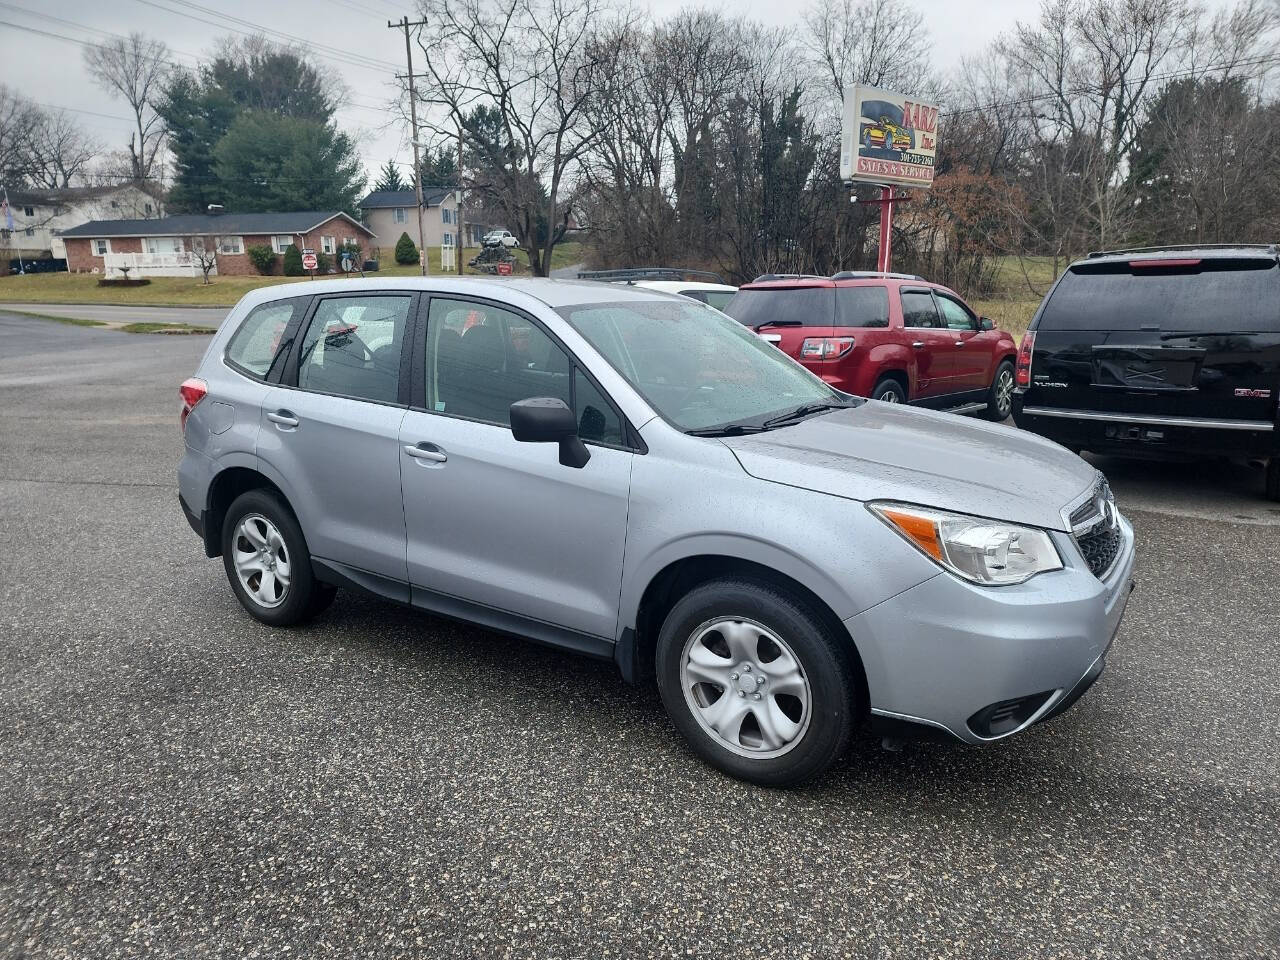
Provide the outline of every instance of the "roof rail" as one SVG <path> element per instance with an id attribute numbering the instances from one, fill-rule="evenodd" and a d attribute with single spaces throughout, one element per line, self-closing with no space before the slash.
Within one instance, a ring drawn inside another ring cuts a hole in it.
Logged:
<path id="1" fill-rule="evenodd" d="M 1275 244 L 1223 243 L 1201 243 L 1199 244 L 1173 244 L 1092 251 L 1087 254 L 1089 259 L 1125 254 L 1209 250 L 1255 250 L 1279 256 L 1280 252 Z"/>
<path id="2" fill-rule="evenodd" d="M 894 272 L 868 271 L 842 271 L 832 275 L 831 280 L 837 280 L 873 278 L 905 279 L 926 282 L 925 278 L 919 275 Z"/>
<path id="3" fill-rule="evenodd" d="M 754 283 L 781 280 L 810 279 L 816 279 L 825 280 L 830 278 L 825 276 L 813 274 L 781 274 L 767 273 L 757 277 L 751 282 Z"/>
<path id="4" fill-rule="evenodd" d="M 697 280 L 725 284 L 724 278 L 714 272 L 678 267 L 642 267 L 634 268 L 588 271 L 578 271 L 577 279 L 607 282 L 632 282 L 646 280 L 666 280 L 670 281 Z"/>

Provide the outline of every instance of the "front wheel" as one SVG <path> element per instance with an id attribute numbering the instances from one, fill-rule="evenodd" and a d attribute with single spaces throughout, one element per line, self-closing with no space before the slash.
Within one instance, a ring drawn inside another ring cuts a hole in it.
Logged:
<path id="1" fill-rule="evenodd" d="M 758 581 L 714 581 L 695 588 L 675 605 L 665 620 L 656 645 L 658 684 L 665 708 L 679 731 L 702 758 L 726 773 L 763 786 L 789 786 L 826 772 L 847 747 L 857 712 L 857 691 L 847 653 L 838 646 L 840 642 L 799 597 Z"/>
<path id="2" fill-rule="evenodd" d="M 987 405 L 984 415 L 987 419 L 997 422 L 1002 422 L 1010 416 L 1012 411 L 1012 399 L 1015 384 L 1014 367 L 1011 361 L 1005 360 L 998 365 L 988 392 Z"/>

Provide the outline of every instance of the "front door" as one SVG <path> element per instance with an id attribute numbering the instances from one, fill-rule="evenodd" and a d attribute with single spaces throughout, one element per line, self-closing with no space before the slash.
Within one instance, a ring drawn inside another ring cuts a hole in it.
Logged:
<path id="1" fill-rule="evenodd" d="M 900 293 L 905 336 L 916 364 L 916 394 L 910 400 L 938 397 L 953 391 L 952 379 L 955 371 L 955 336 L 943 326 L 932 293 L 929 289 L 904 289 Z"/>
<path id="2" fill-rule="evenodd" d="M 406 578 L 404 516 L 401 508 L 399 434 L 408 394 L 401 395 L 401 356 L 415 295 L 390 292 L 319 298 L 284 373 L 284 384 L 271 388 L 264 402 L 256 452 L 287 487 L 286 493 L 297 514 L 312 555 L 403 582 Z"/>
<path id="3" fill-rule="evenodd" d="M 954 336 L 954 357 L 955 367 L 952 391 L 986 390 L 990 385 L 994 372 L 993 367 L 994 349 L 999 337 L 998 331 L 981 331 L 978 318 L 957 300 L 939 292 L 935 292 L 939 310 L 948 331 Z"/>
<path id="4" fill-rule="evenodd" d="M 427 315 L 426 345 L 415 354 L 426 369 L 414 380 L 425 388 L 405 417 L 400 433 L 402 482 L 408 539 L 408 574 L 415 600 L 430 608 L 434 593 L 609 640 L 616 637 L 632 452 L 623 445 L 627 434 L 619 414 L 557 342 L 532 318 L 486 301 L 432 297 Z M 557 396 L 573 407 L 592 457 L 581 469 L 560 465 L 557 444 L 516 442 L 509 428 L 509 405 L 534 396 Z"/>

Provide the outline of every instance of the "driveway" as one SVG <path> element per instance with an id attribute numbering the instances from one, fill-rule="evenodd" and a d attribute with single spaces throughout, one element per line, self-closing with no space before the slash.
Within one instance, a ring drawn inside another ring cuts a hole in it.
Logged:
<path id="1" fill-rule="evenodd" d="M 1280 750 L 1279 506 L 1255 499 L 1256 471 L 1225 466 L 1199 471 L 1135 464 L 1113 470 L 1115 492 L 1137 527 L 1140 561 L 1130 610 L 1099 683 L 1066 715 L 986 749 L 922 743 L 888 754 L 863 737 L 833 774 L 801 790 L 766 790 L 728 779 L 697 761 L 674 733 L 651 686 L 626 687 L 611 666 L 343 592 L 326 615 L 305 628 L 271 631 L 235 604 L 219 561 L 207 559 L 179 511 L 174 472 L 181 451 L 177 390 L 208 342 L 197 337 L 141 337 L 0 315 L 0 872 L 0 955 L 19 957 L 533 957 L 884 958 L 1275 957 L 1280 937 Z"/>

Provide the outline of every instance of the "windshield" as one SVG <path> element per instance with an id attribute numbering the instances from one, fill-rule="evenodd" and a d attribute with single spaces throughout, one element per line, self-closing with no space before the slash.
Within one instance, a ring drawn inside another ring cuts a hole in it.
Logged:
<path id="1" fill-rule="evenodd" d="M 664 419 L 685 431 L 740 425 L 758 427 L 766 420 L 810 404 L 842 404 L 848 399 L 768 343 L 718 311 L 697 302 L 631 301 L 563 307 L 558 312 L 609 361 Z"/>

